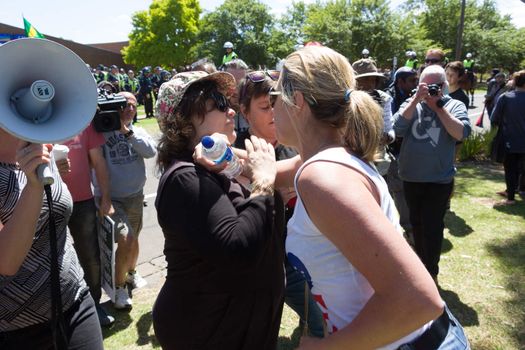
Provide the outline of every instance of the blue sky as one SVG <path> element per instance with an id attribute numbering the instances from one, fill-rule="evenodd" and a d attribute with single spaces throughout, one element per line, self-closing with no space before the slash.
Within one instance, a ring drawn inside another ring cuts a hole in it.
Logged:
<path id="1" fill-rule="evenodd" d="M 35 0 L 3 0 L 1 5 L 0 22 L 14 26 L 23 27 L 22 18 L 22 13 L 40 32 L 85 44 L 119 41 L 125 41 L 131 29 L 131 18 L 134 12 L 147 9 L 152 1 L 140 0 L 90 0 L 86 1 L 70 0 L 51 0 L 47 1 Z M 497 0 L 498 8 L 501 13 L 511 15 L 515 24 L 521 27 L 525 26 L 525 3 L 519 0 Z M 291 4 L 292 0 L 261 0 L 270 7 L 275 14 L 281 14 Z M 200 0 L 203 9 L 210 11 L 221 4 L 224 0 Z M 402 0 L 390 0 L 393 7 L 403 2 Z M 307 3 L 314 0 L 306 0 Z"/>

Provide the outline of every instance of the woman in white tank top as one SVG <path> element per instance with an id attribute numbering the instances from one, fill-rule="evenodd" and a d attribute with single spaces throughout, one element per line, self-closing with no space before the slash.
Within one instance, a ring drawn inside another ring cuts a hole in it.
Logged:
<path id="1" fill-rule="evenodd" d="M 345 57 L 326 47 L 306 47 L 289 55 L 284 64 L 276 92 L 275 121 L 279 142 L 297 149 L 304 162 L 299 168 L 297 160 L 281 162 L 276 186 L 292 186 L 290 174 L 295 173 L 294 182 L 298 196 L 295 212 L 288 224 L 287 253 L 290 263 L 305 275 L 315 298 L 322 310 L 330 336 L 323 339 L 303 338 L 299 349 L 422 349 L 469 349 L 468 342 L 460 325 L 445 306 L 431 277 L 399 232 L 397 213 L 384 181 L 370 164 L 378 148 L 383 130 L 380 107 L 364 92 L 354 91 L 355 81 L 352 69 Z"/>

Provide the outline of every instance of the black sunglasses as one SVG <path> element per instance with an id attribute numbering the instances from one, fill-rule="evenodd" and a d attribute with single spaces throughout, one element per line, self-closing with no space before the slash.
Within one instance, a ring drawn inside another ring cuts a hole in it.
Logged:
<path id="1" fill-rule="evenodd" d="M 425 59 L 425 63 L 430 63 L 435 64 L 443 61 L 439 59 Z"/>
<path id="2" fill-rule="evenodd" d="M 227 98 L 222 94 L 218 92 L 215 91 L 211 93 L 210 97 L 214 102 L 217 109 L 218 110 L 222 112 L 226 112 L 230 109 L 230 104 Z"/>

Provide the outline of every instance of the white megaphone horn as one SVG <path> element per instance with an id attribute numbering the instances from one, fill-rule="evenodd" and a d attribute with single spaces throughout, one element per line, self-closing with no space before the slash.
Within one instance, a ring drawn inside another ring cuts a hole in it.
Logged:
<path id="1" fill-rule="evenodd" d="M 98 95 L 96 83 L 92 74 L 81 59 L 69 49 L 55 42 L 46 39 L 24 38 L 7 42 L 0 46 L 0 127 L 18 138 L 35 143 L 59 143 L 75 136 L 88 126 L 96 112 Z M 45 184 L 53 183 L 52 175 L 47 165 L 38 169 L 40 177 Z"/>

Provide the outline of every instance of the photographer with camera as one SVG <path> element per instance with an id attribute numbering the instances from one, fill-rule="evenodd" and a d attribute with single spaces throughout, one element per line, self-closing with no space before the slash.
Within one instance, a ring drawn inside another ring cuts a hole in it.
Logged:
<path id="1" fill-rule="evenodd" d="M 132 288 L 139 288 L 147 283 L 135 270 L 139 251 L 138 235 L 142 227 L 143 205 L 144 196 L 143 190 L 146 180 L 145 158 L 153 158 L 156 154 L 156 144 L 146 131 L 132 125 L 132 121 L 137 111 L 137 101 L 134 95 L 128 92 L 121 92 L 115 97 L 124 97 L 126 101 L 125 108 L 119 110 L 120 128 L 109 131 L 103 132 L 105 143 L 102 147 L 103 154 L 105 159 L 110 177 L 110 196 L 115 212 L 111 217 L 115 223 L 115 238 L 118 245 L 115 258 L 115 309 L 129 309 L 133 306 L 125 284 L 130 284 Z M 101 186 L 98 181 L 94 181 L 95 196 L 99 198 L 102 194 Z"/>
<path id="2" fill-rule="evenodd" d="M 416 252 L 437 284 L 438 268 L 443 238 L 444 218 L 448 200 L 453 188 L 453 181 L 456 170 L 454 163 L 456 141 L 464 140 L 472 131 L 466 107 L 463 103 L 447 96 L 448 86 L 444 69 L 439 65 L 429 65 L 421 74 L 419 86 L 413 97 L 405 102 L 394 116 L 394 131 L 403 138 L 399 158 L 399 174 L 404 183 L 404 191 L 409 211 L 411 225 L 413 230 Z"/>

